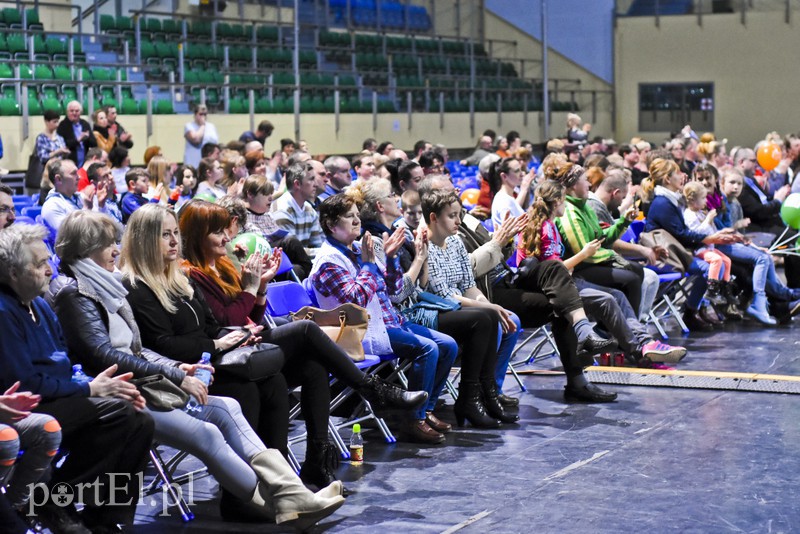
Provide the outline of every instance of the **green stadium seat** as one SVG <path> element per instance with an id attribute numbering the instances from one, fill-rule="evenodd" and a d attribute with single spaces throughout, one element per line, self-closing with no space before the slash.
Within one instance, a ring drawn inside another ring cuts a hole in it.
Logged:
<path id="1" fill-rule="evenodd" d="M 265 98 L 256 99 L 254 107 L 255 112 L 260 114 L 263 113 L 273 113 L 273 107 L 272 103 L 269 99 Z"/>
<path id="2" fill-rule="evenodd" d="M 68 45 L 66 40 L 64 39 L 50 37 L 45 40 L 46 52 L 52 56 L 59 54 L 64 54 L 64 55 L 68 53 Z"/>
<path id="3" fill-rule="evenodd" d="M 157 58 L 156 46 L 150 41 L 142 40 L 140 43 L 140 53 L 142 61 L 146 61 L 151 58 Z"/>
<path id="4" fill-rule="evenodd" d="M 12 68 L 9 64 L 5 63 L 0 63 L 0 79 L 10 79 L 14 78 L 14 73 Z"/>
<path id="5" fill-rule="evenodd" d="M 14 8 L 2 8 L 2 16 L 3 20 L 7 26 L 12 27 L 16 26 L 21 28 L 22 20 L 22 14 L 18 9 Z"/>
<path id="6" fill-rule="evenodd" d="M 127 98 L 123 98 L 122 104 L 120 109 L 120 113 L 124 115 L 133 115 L 140 114 L 139 105 L 135 100 Z"/>
<path id="7" fill-rule="evenodd" d="M 0 115 L 5 116 L 16 116 L 20 115 L 20 111 L 19 106 L 15 100 L 7 98 L 2 98 L 4 99 L 0 99 Z"/>
<path id="8" fill-rule="evenodd" d="M 229 113 L 234 114 L 239 114 L 248 113 L 248 106 L 245 100 L 238 98 L 231 98 L 229 101 Z"/>
<path id="9" fill-rule="evenodd" d="M 43 99 L 41 107 L 43 111 L 47 110 L 51 110 L 63 114 L 64 112 L 64 108 L 60 101 L 56 98 L 52 98 L 48 97 L 48 98 Z"/>
<path id="10" fill-rule="evenodd" d="M 162 30 L 165 34 L 172 35 L 180 35 L 182 32 L 181 25 L 180 21 L 173 19 L 166 19 L 162 21 Z"/>
<path id="11" fill-rule="evenodd" d="M 30 66 L 30 65 L 22 63 L 23 64 L 19 64 L 20 76 L 20 78 L 25 79 L 33 79 L 33 72 Z"/>
<path id="12" fill-rule="evenodd" d="M 24 36 L 21 34 L 14 33 L 7 36 L 8 53 L 9 52 L 13 54 L 27 51 L 27 45 Z"/>
<path id="13" fill-rule="evenodd" d="M 34 71 L 34 78 L 38 80 L 50 80 L 54 79 L 54 75 L 52 70 L 49 66 L 45 65 L 36 65 Z"/>
<path id="14" fill-rule="evenodd" d="M 156 101 L 152 111 L 156 114 L 174 114 L 173 104 L 171 100 L 161 99 Z"/>
<path id="15" fill-rule="evenodd" d="M 78 100 L 77 89 L 73 86 L 62 86 L 62 100 L 65 102 L 69 102 L 74 100 Z"/>
<path id="16" fill-rule="evenodd" d="M 268 26 L 259 26 L 256 31 L 256 35 L 259 42 L 278 42 L 278 30 L 276 27 Z"/>
<path id="17" fill-rule="evenodd" d="M 133 32 L 134 30 L 133 20 L 127 16 L 117 16 L 115 23 L 116 29 L 121 32 Z"/>
<path id="18" fill-rule="evenodd" d="M 37 29 L 44 29 L 40 21 L 39 13 L 37 9 L 26 9 L 27 28 L 30 29 L 34 28 Z"/>
<path id="19" fill-rule="evenodd" d="M 160 19 L 154 18 L 147 18 L 143 26 L 146 27 L 146 31 L 150 32 L 151 34 L 156 33 L 162 33 L 162 24 Z"/>
<path id="20" fill-rule="evenodd" d="M 115 31 L 117 30 L 115 18 L 111 15 L 104 15 L 106 14 L 100 16 L 100 31 L 103 32 Z"/>

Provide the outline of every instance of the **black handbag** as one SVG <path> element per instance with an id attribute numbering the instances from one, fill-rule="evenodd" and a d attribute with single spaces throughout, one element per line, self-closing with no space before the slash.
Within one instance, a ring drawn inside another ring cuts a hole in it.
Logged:
<path id="1" fill-rule="evenodd" d="M 157 374 L 129 381 L 136 386 L 140 393 L 145 399 L 148 407 L 152 410 L 159 411 L 169 411 L 175 409 L 183 409 L 186 405 L 189 399 L 189 394 L 182 390 L 162 374 Z"/>
<path id="2" fill-rule="evenodd" d="M 267 343 L 259 343 L 254 345 L 242 346 L 230 350 L 216 356 L 212 362 L 217 369 L 228 373 L 236 377 L 250 381 L 259 381 L 279 373 L 285 362 L 285 357 L 279 346 Z"/>
<path id="3" fill-rule="evenodd" d="M 41 185 L 41 181 L 44 169 L 44 165 L 35 152 L 29 156 L 28 166 L 25 175 L 25 187 L 29 189 L 40 189 Z"/>

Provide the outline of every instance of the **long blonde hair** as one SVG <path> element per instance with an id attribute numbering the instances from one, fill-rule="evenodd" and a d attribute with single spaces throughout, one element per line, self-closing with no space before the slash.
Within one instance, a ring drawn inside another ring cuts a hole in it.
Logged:
<path id="1" fill-rule="evenodd" d="M 160 204 L 148 203 L 135 211 L 130 217 L 122 241 L 122 249 L 120 259 L 120 269 L 134 288 L 139 281 L 143 283 L 151 289 L 164 309 L 171 314 L 177 311 L 174 300 L 184 297 L 190 300 L 193 296 L 193 291 L 188 279 L 176 261 L 165 264 L 160 245 L 164 219 L 171 216 L 178 223 L 175 213 Z M 178 239 L 178 249 L 180 254 L 180 239 Z"/>
<path id="2" fill-rule="evenodd" d="M 538 257 L 541 253 L 541 230 L 545 221 L 551 217 L 558 202 L 564 201 L 566 193 L 565 187 L 561 183 L 551 180 L 544 180 L 536 189 L 534 202 L 529 209 L 529 221 L 521 234 L 521 245 L 528 255 Z"/>

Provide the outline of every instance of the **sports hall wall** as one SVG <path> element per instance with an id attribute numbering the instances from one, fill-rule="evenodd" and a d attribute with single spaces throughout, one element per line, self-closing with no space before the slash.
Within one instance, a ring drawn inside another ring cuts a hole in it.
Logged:
<path id="1" fill-rule="evenodd" d="M 360 150 L 363 139 L 370 137 L 391 141 L 398 147 L 409 150 L 418 139 L 424 139 L 443 144 L 453 149 L 474 147 L 477 138 L 484 129 L 491 128 L 502 133 L 515 129 L 534 143 L 544 141 L 544 113 L 528 112 L 526 121 L 523 112 L 506 112 L 500 116 L 495 112 L 475 113 L 472 128 L 469 113 L 444 113 L 443 125 L 439 113 L 415 113 L 410 117 L 405 113 L 378 113 L 374 127 L 372 114 L 340 114 L 337 130 L 335 115 L 324 114 L 303 114 L 300 120 L 300 137 L 308 141 L 313 154 L 351 154 Z M 461 0 L 459 10 L 455 9 L 456 0 L 436 0 L 434 15 L 438 35 L 452 37 L 484 34 L 487 39 L 516 41 L 516 46 L 498 44 L 493 53 L 499 59 L 524 58 L 541 60 L 541 44 L 509 22 L 485 10 L 482 22 L 470 22 L 482 2 Z M 609 85 L 552 49 L 549 56 L 551 79 L 570 80 L 560 82 L 561 93 L 552 95 L 553 85 L 551 81 L 551 98 L 568 101 L 572 89 L 583 120 L 595 123 L 593 134 L 612 137 L 613 96 Z M 147 118 L 143 115 L 120 115 L 119 121 L 132 133 L 135 144 L 130 156 L 134 165 L 141 164 L 145 147 L 159 145 L 168 159 L 177 162 L 181 161 L 184 149 L 183 126 L 192 116 L 185 115 L 153 115 L 151 132 L 148 137 Z M 0 125 L 5 151 L 0 166 L 14 170 L 25 169 L 36 137 L 43 129 L 42 117 L 30 117 L 28 139 L 22 140 L 22 117 L 0 117 Z M 222 143 L 234 139 L 251 127 L 248 115 L 211 114 L 208 119 L 217 127 Z M 294 137 L 294 116 L 286 114 L 255 115 L 255 124 L 264 119 L 270 120 L 276 128 L 266 147 L 268 152 L 279 149 L 279 140 L 284 137 Z M 552 112 L 549 135 L 558 136 L 565 131 L 566 112 Z M 64 20 L 64 10 L 56 9 L 49 13 L 43 8 L 40 15 L 47 31 L 49 21 Z M 525 77 L 541 77 L 541 65 L 537 62 L 526 72 Z M 260 6 L 246 6 L 246 16 L 260 16 Z M 263 22 L 276 21 L 275 10 L 266 10 Z M 280 17 L 285 23 L 292 19 L 292 11 L 284 9 Z M 592 114 L 591 90 L 596 90 L 596 114 Z M 236 3 L 229 3 L 228 16 L 237 16 Z M 454 15 L 461 12 L 461 29 L 456 28 Z M 189 12 L 185 0 L 180 0 L 179 12 Z M 87 31 L 91 28 L 91 17 L 86 19 Z M 417 2 L 429 8 L 429 2 Z"/>
<path id="2" fill-rule="evenodd" d="M 653 17 L 618 17 L 615 44 L 615 81 L 617 97 L 617 132 L 620 140 L 640 135 L 651 141 L 661 141 L 669 132 L 640 132 L 638 119 L 639 84 L 659 82 L 714 82 L 714 129 L 717 135 L 729 139 L 728 146 L 743 145 L 752 146 L 772 130 L 783 133 L 797 131 L 800 118 L 798 99 L 800 79 L 797 73 L 797 62 L 793 54 L 800 49 L 800 10 L 790 11 L 790 22 L 786 23 L 784 10 L 768 11 L 747 11 L 744 25 L 740 13 L 703 15 L 700 27 L 697 15 L 661 16 L 658 28 Z"/>

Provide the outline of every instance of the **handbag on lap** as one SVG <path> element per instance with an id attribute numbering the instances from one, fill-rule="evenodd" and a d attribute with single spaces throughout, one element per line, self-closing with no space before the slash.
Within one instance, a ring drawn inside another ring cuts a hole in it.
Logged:
<path id="1" fill-rule="evenodd" d="M 365 354 L 362 342 L 366 336 L 369 319 L 369 314 L 365 308 L 351 303 L 347 303 L 330 310 L 325 310 L 307 305 L 291 315 L 293 321 L 310 320 L 316 323 L 326 335 L 332 339 L 338 346 L 344 350 L 353 361 L 359 362 L 365 360 Z"/>

